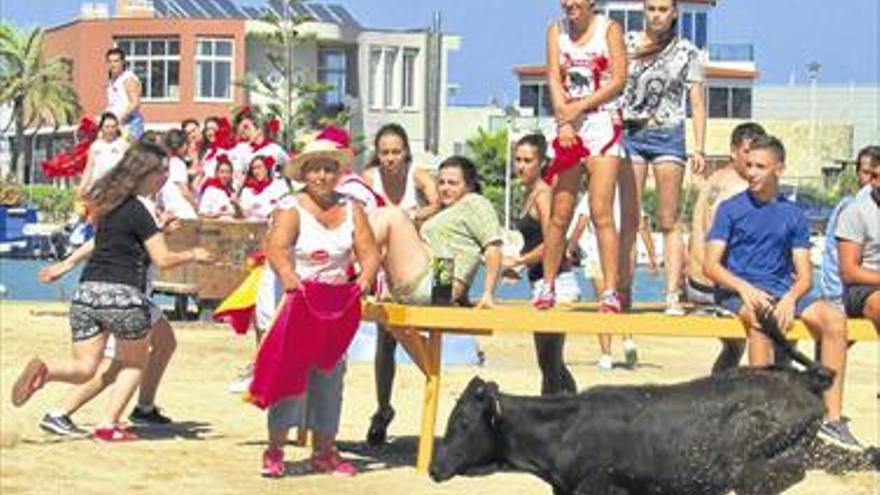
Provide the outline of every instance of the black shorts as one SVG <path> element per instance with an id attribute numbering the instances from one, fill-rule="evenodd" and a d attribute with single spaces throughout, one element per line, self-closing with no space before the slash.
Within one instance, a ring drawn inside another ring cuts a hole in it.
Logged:
<path id="1" fill-rule="evenodd" d="M 846 287 L 845 292 L 843 297 L 843 301 L 847 316 L 852 317 L 860 318 L 864 316 L 864 310 L 867 299 L 875 292 L 880 291 L 880 285 L 851 285 Z"/>
<path id="2" fill-rule="evenodd" d="M 146 337 L 151 327 L 151 301 L 143 292 L 134 287 L 122 284 L 99 282 L 83 282 L 77 288 L 72 299 L 69 317 L 74 343 L 91 338 L 103 331 L 108 331 L 118 339 L 127 340 L 138 340 Z"/>

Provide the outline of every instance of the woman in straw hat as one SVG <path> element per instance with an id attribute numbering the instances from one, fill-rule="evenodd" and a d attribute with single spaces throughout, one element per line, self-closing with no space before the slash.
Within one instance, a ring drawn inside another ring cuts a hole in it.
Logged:
<path id="1" fill-rule="evenodd" d="M 317 139 L 307 145 L 291 162 L 295 179 L 304 182 L 303 190 L 282 199 L 273 215 L 267 246 L 267 259 L 286 293 L 299 289 L 305 281 L 335 285 L 348 283 L 352 256 L 360 266 L 360 272 L 355 281 L 362 293 L 368 290 L 377 271 L 380 259 L 366 215 L 359 203 L 338 193 L 336 188 L 343 170 L 349 166 L 353 158 L 350 150 L 340 148 L 336 141 Z M 339 424 L 345 361 L 341 358 L 328 374 L 313 368 L 309 374 L 305 394 L 277 401 L 269 408 L 268 423 L 269 445 L 263 455 L 262 475 L 269 477 L 284 476 L 283 448 L 291 426 L 305 426 L 314 432 L 315 440 L 310 464 L 314 472 L 352 476 L 358 472 L 355 465 L 342 459 L 335 448 L 335 438 Z M 258 360 L 252 392 L 260 376 L 260 364 Z"/>

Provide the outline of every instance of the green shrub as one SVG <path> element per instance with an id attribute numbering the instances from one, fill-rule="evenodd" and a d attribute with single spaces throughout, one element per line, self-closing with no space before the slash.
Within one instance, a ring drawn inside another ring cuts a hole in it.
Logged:
<path id="1" fill-rule="evenodd" d="M 46 215 L 48 220 L 57 222 L 66 220 L 69 215 L 73 210 L 75 191 L 72 187 L 64 189 L 44 184 L 29 185 L 22 186 L 25 201 L 36 205 L 39 211 Z"/>

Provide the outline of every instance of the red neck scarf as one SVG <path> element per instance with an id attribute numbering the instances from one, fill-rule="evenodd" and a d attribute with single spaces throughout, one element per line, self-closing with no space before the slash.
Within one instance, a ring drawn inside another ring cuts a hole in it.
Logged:
<path id="1" fill-rule="evenodd" d="M 201 190 L 201 194 L 203 194 L 210 188 L 216 188 L 224 192 L 226 196 L 231 198 L 233 194 L 232 186 L 228 185 L 225 185 L 218 177 L 212 177 L 205 180 Z"/>
<path id="2" fill-rule="evenodd" d="M 254 177 L 248 176 L 244 182 L 243 187 L 251 189 L 255 194 L 259 195 L 271 184 L 272 180 L 268 177 L 263 180 L 259 180 Z"/>
<path id="3" fill-rule="evenodd" d="M 256 152 L 272 143 L 273 142 L 269 139 L 264 137 L 261 141 L 255 142 L 251 142 L 250 145 L 253 152 Z"/>

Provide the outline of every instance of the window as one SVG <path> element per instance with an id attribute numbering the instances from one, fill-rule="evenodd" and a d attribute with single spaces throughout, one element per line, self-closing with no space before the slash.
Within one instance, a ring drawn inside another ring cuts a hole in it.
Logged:
<path id="1" fill-rule="evenodd" d="M 610 10 L 608 13 L 608 17 L 613 20 L 619 23 L 621 27 L 626 28 L 626 11 L 622 10 Z"/>
<path id="2" fill-rule="evenodd" d="M 731 118 L 748 119 L 752 118 L 752 88 L 733 88 L 731 94 Z"/>
<path id="3" fill-rule="evenodd" d="M 369 65 L 369 81 L 368 98 L 370 107 L 375 108 L 379 106 L 380 96 L 382 89 L 382 70 L 381 66 L 382 62 L 383 52 L 382 48 L 374 48 L 370 50 Z"/>
<path id="4" fill-rule="evenodd" d="M 144 101 L 173 101 L 179 99 L 179 85 L 180 47 L 178 38 L 117 38 L 114 45 L 123 50 L 130 68 L 137 75 L 141 82 L 141 96 Z"/>
<path id="5" fill-rule="evenodd" d="M 384 78 L 383 85 L 384 89 L 383 96 L 383 107 L 388 108 L 396 106 L 394 100 L 394 84 L 395 68 L 398 56 L 398 48 L 386 48 L 384 52 Z"/>
<path id="6" fill-rule="evenodd" d="M 708 42 L 707 40 L 708 36 L 708 22 L 707 15 L 704 11 L 703 13 L 697 13 L 695 17 L 696 21 L 694 41 L 697 47 L 701 49 L 706 49 Z"/>
<path id="7" fill-rule="evenodd" d="M 752 119 L 752 88 L 709 87 L 709 118 L 721 118 Z"/>
<path id="8" fill-rule="evenodd" d="M 694 42 L 693 27 L 693 22 L 694 14 L 690 12 L 682 14 L 682 30 L 681 37 Z"/>
<path id="9" fill-rule="evenodd" d="M 197 38 L 195 69 L 195 98 L 201 100 L 232 100 L 232 92 L 233 41 L 228 39 Z"/>
<path id="10" fill-rule="evenodd" d="M 321 93 L 320 100 L 323 105 L 327 105 L 344 104 L 347 92 L 347 86 L 346 82 L 347 70 L 346 54 L 343 48 L 339 47 L 320 47 L 318 54 L 318 82 L 331 87 Z"/>
<path id="11" fill-rule="evenodd" d="M 374 47 L 370 49 L 369 72 L 369 101 L 371 108 L 396 108 L 402 106 L 407 106 L 407 84 L 410 90 L 411 104 L 415 104 L 415 92 L 414 83 L 415 61 L 418 55 L 418 50 L 412 49 L 402 49 L 398 47 Z M 408 79 L 404 78 L 413 75 Z M 409 61 L 404 58 L 409 57 Z"/>
<path id="12" fill-rule="evenodd" d="M 550 93 L 545 84 L 522 84 L 520 88 L 519 107 L 527 109 L 531 109 L 533 116 L 549 116 L 553 115 L 552 108 L 552 103 L 550 99 Z"/>
<path id="13" fill-rule="evenodd" d="M 644 26 L 644 16 L 642 10 L 628 10 L 627 13 L 627 23 L 625 27 L 627 31 L 641 31 Z"/>
<path id="14" fill-rule="evenodd" d="M 415 91 L 415 83 L 416 63 L 419 53 L 418 49 L 406 48 L 403 53 L 402 71 L 401 106 L 405 108 L 411 108 L 416 106 Z"/>

